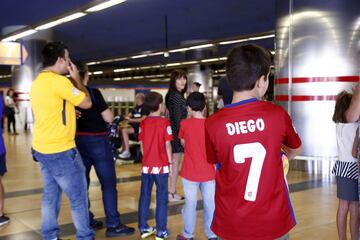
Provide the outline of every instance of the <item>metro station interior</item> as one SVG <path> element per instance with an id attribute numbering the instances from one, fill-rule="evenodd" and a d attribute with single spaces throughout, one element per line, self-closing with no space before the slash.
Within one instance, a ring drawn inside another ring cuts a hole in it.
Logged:
<path id="1" fill-rule="evenodd" d="M 193 1 L 187 0 L 88 0 L 44 1 L 2 0 L 0 6 L 0 90 L 4 95 L 9 88 L 14 89 L 17 97 L 16 129 L 19 135 L 12 135 L 7 130 L 5 117 L 3 133 L 6 148 L 7 172 L 2 179 L 5 189 L 5 212 L 11 219 L 10 223 L 0 227 L 0 240 L 30 240 L 41 239 L 41 210 L 42 180 L 38 163 L 32 160 L 31 152 L 33 120 L 29 98 L 31 83 L 42 69 L 41 50 L 48 41 L 62 41 L 68 46 L 71 60 L 85 62 L 91 74 L 89 85 L 99 89 L 114 115 L 126 115 L 134 107 L 135 93 L 156 91 L 165 96 L 168 90 L 171 72 L 176 69 L 184 69 L 188 75 L 188 87 L 194 82 L 201 83 L 200 91 L 206 95 L 209 116 L 217 111 L 219 79 L 226 77 L 225 65 L 228 51 L 239 44 L 254 43 L 267 49 L 273 54 L 273 64 L 270 76 L 271 83 L 267 98 L 287 110 L 302 141 L 302 155 L 290 160 L 290 169 L 287 179 L 297 224 L 289 233 L 291 240 L 316 239 L 338 239 L 336 220 L 338 202 L 335 178 L 331 171 L 338 157 L 335 125 L 332 119 L 336 95 L 343 90 L 351 91 L 360 79 L 360 0 L 334 0 L 330 1 L 230 0 Z M 122 222 L 137 229 L 137 221 L 141 168 L 141 163 L 124 164 L 115 160 L 117 178 L 118 204 Z M 104 221 L 105 215 L 102 203 L 101 186 L 93 170 L 89 192 L 91 208 L 97 219 Z M 64 195 L 59 219 L 61 238 L 75 240 L 75 230 L 71 218 L 69 202 Z M 169 239 L 175 239 L 182 229 L 181 210 L 184 202 L 169 203 L 168 226 L 171 233 Z M 196 239 L 206 239 L 202 221 L 203 207 L 200 203 L 197 212 Z M 155 189 L 150 207 L 150 224 L 154 224 L 155 204 Z M 105 239 L 105 228 L 96 231 L 96 239 Z M 139 239 L 139 232 L 131 236 L 115 238 L 114 239 Z M 177 191 L 183 195 L 181 181 L 177 181 Z"/>

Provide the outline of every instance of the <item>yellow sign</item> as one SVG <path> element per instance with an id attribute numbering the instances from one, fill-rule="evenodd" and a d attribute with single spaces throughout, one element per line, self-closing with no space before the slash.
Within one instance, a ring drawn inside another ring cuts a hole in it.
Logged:
<path id="1" fill-rule="evenodd" d="M 22 64 L 22 48 L 20 43 L 14 42 L 0 42 L 0 65 L 18 65 Z"/>

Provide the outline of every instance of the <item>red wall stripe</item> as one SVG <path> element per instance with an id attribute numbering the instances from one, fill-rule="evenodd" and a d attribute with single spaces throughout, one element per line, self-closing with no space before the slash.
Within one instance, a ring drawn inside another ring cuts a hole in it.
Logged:
<path id="1" fill-rule="evenodd" d="M 300 101 L 335 101 L 336 99 L 336 95 L 318 96 L 300 95 L 296 95 L 291 97 L 291 101 L 295 102 Z M 287 95 L 276 95 L 275 98 L 276 101 L 289 101 L 289 96 Z"/>
<path id="2" fill-rule="evenodd" d="M 289 101 L 289 96 L 287 95 L 276 95 L 275 98 L 276 101 Z"/>
<path id="3" fill-rule="evenodd" d="M 339 76 L 337 77 L 308 77 L 304 78 L 298 77 L 292 78 L 292 83 L 296 84 L 297 83 L 301 83 L 320 82 L 357 82 L 360 80 L 360 76 Z M 289 82 L 289 78 L 279 78 L 275 80 L 276 85 L 277 84 L 288 84 Z"/>

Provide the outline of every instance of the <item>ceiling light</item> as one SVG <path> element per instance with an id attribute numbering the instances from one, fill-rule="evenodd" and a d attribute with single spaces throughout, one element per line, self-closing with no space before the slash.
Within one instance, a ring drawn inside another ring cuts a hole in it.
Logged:
<path id="1" fill-rule="evenodd" d="M 272 34 L 263 36 L 255 37 L 250 37 L 249 40 L 258 40 L 262 39 L 271 38 L 275 37 L 275 34 Z"/>
<path id="2" fill-rule="evenodd" d="M 142 66 L 144 67 L 139 67 L 140 70 L 149 69 L 153 68 L 153 66 Z"/>
<path id="3" fill-rule="evenodd" d="M 0 78 L 8 78 L 12 76 L 13 75 L 0 75 Z"/>
<path id="4" fill-rule="evenodd" d="M 96 71 L 92 73 L 95 75 L 103 74 L 103 71 Z"/>
<path id="5" fill-rule="evenodd" d="M 190 64 L 196 64 L 200 62 L 198 61 L 186 61 L 188 62 L 183 62 L 180 64 L 185 65 L 190 65 L 188 64 L 192 65 Z"/>
<path id="6" fill-rule="evenodd" d="M 206 59 L 200 61 L 202 62 L 210 62 L 219 61 L 219 58 L 210 58 L 212 59 Z"/>
<path id="7" fill-rule="evenodd" d="M 161 80 L 159 79 L 152 79 L 148 81 L 152 82 L 159 82 Z"/>
<path id="8" fill-rule="evenodd" d="M 133 68 L 125 68 L 121 69 L 114 69 L 114 72 L 124 72 L 133 70 Z"/>
<path id="9" fill-rule="evenodd" d="M 247 38 L 244 39 L 232 40 L 219 42 L 220 46 L 221 45 L 236 44 L 237 43 L 249 41 L 249 39 Z"/>
<path id="10" fill-rule="evenodd" d="M 28 30 L 27 30 L 23 32 L 21 32 L 17 34 L 6 38 L 1 40 L 2 42 L 13 41 L 17 40 L 18 39 L 22 38 L 26 36 L 28 36 L 37 32 L 36 30 L 32 29 Z"/>
<path id="11" fill-rule="evenodd" d="M 214 74 L 211 76 L 216 77 L 222 77 L 227 75 L 224 73 L 222 74 Z"/>
<path id="12" fill-rule="evenodd" d="M 115 81 L 123 81 L 130 80 L 133 78 L 131 77 L 121 77 L 123 78 L 118 77 L 113 79 Z"/>
<path id="13" fill-rule="evenodd" d="M 189 50 L 189 48 L 181 48 L 177 49 L 169 50 L 170 53 L 179 52 L 183 52 Z"/>
<path id="14" fill-rule="evenodd" d="M 142 54 L 140 55 L 131 56 L 130 58 L 133 59 L 141 58 L 149 56 L 146 54 Z"/>
<path id="15" fill-rule="evenodd" d="M 147 55 L 149 56 L 153 56 L 162 55 L 165 53 L 163 52 L 154 52 L 149 54 Z"/>
<path id="16" fill-rule="evenodd" d="M 91 62 L 87 63 L 87 65 L 92 65 L 99 64 L 99 62 Z"/>
<path id="17" fill-rule="evenodd" d="M 119 58 L 111 59 L 114 61 L 123 61 L 129 59 L 128 57 L 123 57 Z"/>
<path id="18" fill-rule="evenodd" d="M 115 61 L 112 59 L 108 59 L 110 60 L 104 60 L 98 63 L 110 63 Z"/>
<path id="19" fill-rule="evenodd" d="M 86 10 L 86 12 L 94 12 L 102 10 L 113 6 L 124 2 L 127 0 L 111 0 L 106 2 L 105 2 L 92 7 Z"/>
<path id="20" fill-rule="evenodd" d="M 67 22 L 77 19 L 86 15 L 87 14 L 82 12 L 79 12 L 75 13 L 57 20 L 44 24 L 35 28 L 37 30 L 43 30 L 48 29 L 61 24 Z"/>
<path id="21" fill-rule="evenodd" d="M 166 64 L 166 67 L 178 66 L 182 64 L 180 63 L 169 63 L 171 64 Z"/>
<path id="22" fill-rule="evenodd" d="M 189 49 L 198 49 L 212 47 L 215 45 L 213 44 L 205 44 L 201 45 L 193 46 L 189 47 Z"/>

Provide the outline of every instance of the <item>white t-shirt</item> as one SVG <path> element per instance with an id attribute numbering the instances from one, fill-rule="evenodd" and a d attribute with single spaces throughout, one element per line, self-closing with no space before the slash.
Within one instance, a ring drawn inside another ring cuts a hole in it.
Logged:
<path id="1" fill-rule="evenodd" d="M 352 148 L 357 128 L 358 128 L 359 124 L 360 123 L 337 123 L 336 126 L 337 146 L 339 158 L 339 161 L 346 162 L 357 162 L 358 160 L 359 159 L 353 157 L 352 154 Z"/>
<path id="2" fill-rule="evenodd" d="M 5 102 L 6 106 L 11 108 L 15 108 L 15 103 L 13 98 L 9 96 L 6 96 L 5 98 Z"/>

